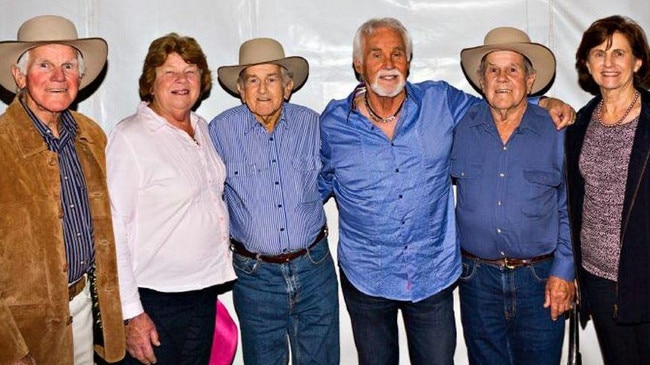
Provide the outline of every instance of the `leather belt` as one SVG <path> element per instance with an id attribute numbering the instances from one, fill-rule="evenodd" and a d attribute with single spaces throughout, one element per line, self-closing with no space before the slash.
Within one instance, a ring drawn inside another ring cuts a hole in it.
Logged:
<path id="1" fill-rule="evenodd" d="M 230 247 L 233 252 L 246 257 L 259 260 L 270 263 L 280 264 L 289 262 L 304 255 L 324 238 L 328 235 L 328 231 L 327 226 L 323 226 L 323 227 L 314 240 L 308 247 L 296 251 L 275 255 L 268 255 L 250 252 L 246 249 L 242 243 L 232 238 Z"/>
<path id="2" fill-rule="evenodd" d="M 525 259 L 512 258 L 488 259 L 483 259 L 473 255 L 465 250 L 461 250 L 462 255 L 467 258 L 480 262 L 506 268 L 511 269 L 528 266 L 543 261 L 551 259 L 555 256 L 553 253 L 543 255 Z"/>
<path id="3" fill-rule="evenodd" d="M 69 301 L 72 301 L 74 297 L 75 297 L 82 292 L 85 287 L 86 283 L 86 277 L 84 276 L 76 282 L 68 286 L 68 295 Z"/>

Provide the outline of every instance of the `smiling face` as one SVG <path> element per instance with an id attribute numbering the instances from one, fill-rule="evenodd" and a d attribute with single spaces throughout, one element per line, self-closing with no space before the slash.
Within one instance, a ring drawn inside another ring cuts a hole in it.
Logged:
<path id="1" fill-rule="evenodd" d="M 165 62 L 154 70 L 156 75 L 151 91 L 153 99 L 150 105 L 157 113 L 169 120 L 183 120 L 189 117 L 192 108 L 199 98 L 201 85 L 201 75 L 198 66 L 193 64 L 188 64 L 178 53 L 173 52 L 168 55 Z"/>
<path id="2" fill-rule="evenodd" d="M 521 107 L 525 107 L 524 101 L 529 93 L 535 80 L 534 74 L 527 74 L 524 56 L 516 52 L 510 51 L 496 51 L 486 54 L 482 68 L 483 72 L 480 76 L 480 84 L 483 94 L 491 108 L 502 111 L 508 111 Z"/>
<path id="3" fill-rule="evenodd" d="M 273 129 L 280 116 L 283 101 L 288 99 L 293 88 L 293 81 L 287 81 L 283 79 L 281 66 L 274 64 L 262 64 L 247 67 L 243 72 L 238 88 L 242 100 L 260 123 L 266 127 L 269 131 Z"/>
<path id="4" fill-rule="evenodd" d="M 12 66 L 12 72 L 17 85 L 24 92 L 26 104 L 42 122 L 48 123 L 53 117 L 58 118 L 58 114 L 69 108 L 77 96 L 81 79 L 79 67 L 77 50 L 71 46 L 58 44 L 50 44 L 37 47 L 30 50 L 28 61 L 24 75 L 17 66 Z"/>
<path id="5" fill-rule="evenodd" d="M 633 80 L 634 74 L 642 65 L 642 61 L 634 56 L 628 39 L 622 34 L 618 32 L 614 32 L 611 39 L 611 45 L 608 46 L 607 41 L 591 49 L 587 57 L 586 66 L 595 83 L 600 87 L 601 93 L 604 91 L 629 87 L 633 87 Z"/>
<path id="6" fill-rule="evenodd" d="M 358 59 L 354 61 L 355 70 L 361 75 L 363 79 L 372 91 L 379 96 L 394 97 L 403 91 L 406 82 L 406 78 L 409 68 L 408 56 L 402 35 L 397 31 L 390 28 L 384 27 L 376 29 L 373 33 L 366 37 L 363 46 L 362 59 Z"/>

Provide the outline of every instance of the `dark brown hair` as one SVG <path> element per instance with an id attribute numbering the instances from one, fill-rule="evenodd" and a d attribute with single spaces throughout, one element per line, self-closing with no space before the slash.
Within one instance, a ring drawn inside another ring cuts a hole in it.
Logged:
<path id="1" fill-rule="evenodd" d="M 630 18 L 618 15 L 607 17 L 594 21 L 583 34 L 582 39 L 576 53 L 576 62 L 575 66 L 578 73 L 578 82 L 582 89 L 594 95 L 600 94 L 599 87 L 589 73 L 586 65 L 589 53 L 593 48 L 607 41 L 607 48 L 611 47 L 613 34 L 617 32 L 621 34 L 628 40 L 634 56 L 642 61 L 642 65 L 634 75 L 633 86 L 647 89 L 650 85 L 650 48 L 645 33 L 641 27 Z"/>
<path id="2" fill-rule="evenodd" d="M 155 69 L 163 65 L 170 53 L 177 53 L 187 64 L 194 64 L 198 66 L 201 76 L 201 92 L 199 100 L 208 93 L 212 86 L 212 81 L 211 72 L 208 67 L 207 59 L 197 41 L 193 38 L 179 35 L 175 33 L 171 33 L 154 40 L 149 47 L 144 63 L 141 75 L 139 79 L 139 92 L 141 100 L 150 102 L 154 99 L 151 90 L 156 77 Z"/>

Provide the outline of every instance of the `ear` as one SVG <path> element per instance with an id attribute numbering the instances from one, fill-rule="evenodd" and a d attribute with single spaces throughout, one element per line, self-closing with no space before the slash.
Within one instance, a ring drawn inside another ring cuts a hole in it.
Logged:
<path id="1" fill-rule="evenodd" d="M 634 71 L 634 73 L 638 72 L 641 67 L 643 66 L 643 62 L 642 60 L 637 58 L 635 62 Z"/>
<path id="2" fill-rule="evenodd" d="M 239 94 L 239 96 L 242 102 L 242 104 L 246 104 L 245 97 L 244 92 L 245 94 L 245 90 L 240 86 L 239 81 L 236 86 L 237 86 L 237 90 Z"/>
<path id="3" fill-rule="evenodd" d="M 362 60 L 356 59 L 354 59 L 353 64 L 354 70 L 359 74 L 363 74 L 363 65 Z"/>
<path id="4" fill-rule="evenodd" d="M 293 90 L 294 84 L 293 80 L 290 80 L 284 88 L 283 92 L 284 96 L 284 100 L 288 101 L 290 97 Z"/>
<path id="5" fill-rule="evenodd" d="M 26 75 L 22 74 L 19 69 L 16 65 L 12 65 L 11 67 L 11 71 L 16 84 L 18 87 L 18 89 L 24 89 L 26 86 Z"/>
<path id="6" fill-rule="evenodd" d="M 536 79 L 536 74 L 533 73 L 533 74 L 528 75 L 526 82 L 527 95 L 531 94 L 532 88 Z"/>

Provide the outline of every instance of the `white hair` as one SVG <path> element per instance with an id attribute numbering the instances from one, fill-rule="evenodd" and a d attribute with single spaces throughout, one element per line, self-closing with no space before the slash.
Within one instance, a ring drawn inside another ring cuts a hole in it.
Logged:
<path id="1" fill-rule="evenodd" d="M 412 40 L 407 30 L 401 22 L 394 18 L 387 17 L 385 18 L 374 18 L 367 21 L 359 27 L 354 37 L 353 44 L 353 61 L 363 61 L 363 49 L 366 38 L 374 33 L 378 28 L 388 28 L 396 31 L 401 34 L 404 43 L 407 59 L 410 63 L 412 57 L 413 47 Z"/>
<path id="2" fill-rule="evenodd" d="M 21 74 L 26 75 L 27 73 L 27 68 L 29 63 L 30 55 L 32 48 L 24 52 L 19 58 L 16 64 Z M 85 64 L 84 59 L 80 51 L 73 47 L 77 54 L 78 67 L 80 78 L 85 74 Z"/>

